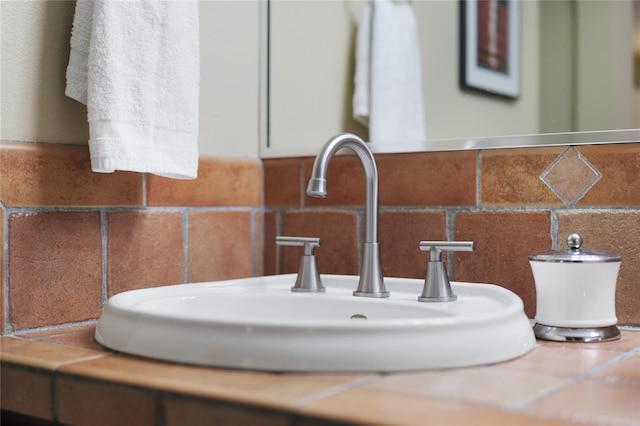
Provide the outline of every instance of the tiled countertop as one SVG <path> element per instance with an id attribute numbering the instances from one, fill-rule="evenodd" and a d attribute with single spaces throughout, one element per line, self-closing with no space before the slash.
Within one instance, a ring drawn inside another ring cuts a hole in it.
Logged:
<path id="1" fill-rule="evenodd" d="M 534 425 L 579 424 L 640 425 L 640 330 L 624 329 L 619 341 L 593 344 L 570 344 L 539 341 L 533 351 L 518 359 L 494 365 L 450 370 L 396 374 L 280 374 L 196 367 L 155 361 L 112 352 L 93 342 L 94 326 L 84 326 L 1 338 L 1 409 L 51 421 L 74 424 L 155 425 L 227 424 L 308 425 L 328 424 L 457 425 Z"/>

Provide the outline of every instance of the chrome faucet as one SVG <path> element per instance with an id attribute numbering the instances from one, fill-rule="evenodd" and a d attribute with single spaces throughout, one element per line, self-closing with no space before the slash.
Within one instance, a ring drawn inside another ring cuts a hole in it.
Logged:
<path id="1" fill-rule="evenodd" d="M 327 196 L 327 183 L 326 176 L 330 161 L 336 152 L 343 148 L 351 148 L 360 159 L 363 166 L 366 182 L 365 219 L 366 223 L 365 236 L 359 282 L 357 290 L 353 292 L 354 296 L 377 297 L 388 297 L 389 293 L 385 287 L 381 267 L 378 237 L 378 173 L 373 155 L 363 140 L 352 134 L 339 134 L 329 140 L 316 157 L 307 189 L 307 194 L 310 196 L 323 198 Z"/>

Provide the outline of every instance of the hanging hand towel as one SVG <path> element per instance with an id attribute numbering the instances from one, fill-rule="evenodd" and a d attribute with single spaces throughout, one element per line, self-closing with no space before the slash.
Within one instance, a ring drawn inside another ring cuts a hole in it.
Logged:
<path id="1" fill-rule="evenodd" d="M 110 172 L 121 170 L 152 173 L 172 178 L 191 179 L 197 177 L 198 155 L 198 112 L 200 72 L 198 6 L 196 1 L 155 1 L 77 0 L 74 19 L 69 64 L 67 68 L 66 95 L 87 105 L 90 136 L 89 145 L 92 169 L 96 172 Z"/>
<path id="2" fill-rule="evenodd" d="M 416 19 L 410 2 L 395 2 L 391 0 L 373 0 L 365 6 L 357 33 L 355 88 L 353 99 L 353 113 L 356 120 L 369 128 L 369 138 L 371 143 L 423 142 L 426 138 L 419 43 Z"/>

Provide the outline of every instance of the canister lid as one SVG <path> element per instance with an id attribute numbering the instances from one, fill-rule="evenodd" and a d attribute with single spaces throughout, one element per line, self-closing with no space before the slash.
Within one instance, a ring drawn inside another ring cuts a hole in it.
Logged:
<path id="1" fill-rule="evenodd" d="M 585 251 L 580 249 L 583 240 L 579 234 L 573 233 L 567 237 L 568 250 L 552 250 L 529 256 L 530 261 L 570 263 L 594 263 L 617 262 L 621 261 L 620 255 L 591 251 Z"/>

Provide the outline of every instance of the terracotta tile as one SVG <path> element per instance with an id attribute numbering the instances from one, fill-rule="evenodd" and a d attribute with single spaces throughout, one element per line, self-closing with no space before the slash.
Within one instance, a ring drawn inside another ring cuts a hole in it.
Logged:
<path id="1" fill-rule="evenodd" d="M 558 245 L 565 244 L 566 238 L 570 233 L 577 232 L 582 236 L 584 249 L 614 253 L 620 255 L 622 260 L 616 287 L 616 312 L 619 324 L 640 325 L 640 312 L 637 308 L 640 304 L 640 288 L 637 284 L 637 278 L 640 274 L 640 251 L 638 245 L 640 238 L 640 211 L 596 211 L 561 211 L 557 212 L 558 224 Z"/>
<path id="2" fill-rule="evenodd" d="M 274 426 L 286 426 L 290 424 L 289 417 L 287 414 L 281 412 L 253 409 L 246 406 L 224 404 L 196 402 L 173 398 L 168 398 L 164 400 L 164 414 L 166 426 L 177 426 L 188 425 L 192 426 L 221 425 L 249 425 Z"/>
<path id="3" fill-rule="evenodd" d="M 108 349 L 96 342 L 94 338 L 96 325 L 95 324 L 69 327 L 57 329 L 21 334 L 19 337 L 47 342 L 56 343 L 65 345 L 101 351 L 108 351 Z"/>
<path id="4" fill-rule="evenodd" d="M 14 330 L 85 320 L 98 317 L 101 311 L 102 265 L 100 218 L 97 212 L 26 213 L 14 213 L 9 218 L 9 263 L 10 267 L 9 286 L 9 306 L 12 325 Z"/>
<path id="5" fill-rule="evenodd" d="M 306 416 L 315 416 L 321 418 L 353 424 L 368 424 L 411 425 L 422 426 L 426 424 L 441 425 L 532 425 L 548 426 L 557 425 L 569 425 L 573 423 L 540 418 L 533 416 L 501 411 L 494 408 L 465 405 L 439 399 L 432 399 L 417 395 L 398 394 L 360 388 L 347 391 L 318 401 L 302 408 L 301 413 Z"/>
<path id="6" fill-rule="evenodd" d="M 252 270 L 254 259 L 253 239 L 251 225 L 251 211 L 211 211 L 209 212 L 191 212 L 189 216 L 189 282 L 213 281 L 247 277 L 252 276 Z"/>
<path id="7" fill-rule="evenodd" d="M 25 339 L 10 337 L 1 337 L 1 361 L 19 365 L 47 370 L 54 370 L 63 364 L 85 359 L 92 359 L 98 357 L 104 356 L 105 352 L 81 348 L 65 346 L 57 344 L 41 342 Z"/>
<path id="8" fill-rule="evenodd" d="M 540 373 L 540 371 L 531 372 L 482 367 L 477 368 L 455 369 L 431 372 L 392 375 L 368 387 L 380 391 L 415 396 L 419 395 L 446 400 L 459 403 L 465 403 L 488 406 L 505 409 L 514 409 L 535 399 L 561 387 L 569 379 Z"/>
<path id="9" fill-rule="evenodd" d="M 487 206 L 515 206 L 519 205 L 532 206 L 556 206 L 564 204 L 546 184 L 539 177 L 563 151 L 564 147 L 542 147 L 540 148 L 483 150 L 481 154 L 482 173 L 481 182 L 481 204 Z"/>
<path id="10" fill-rule="evenodd" d="M 476 151 L 458 151 L 456 152 L 434 152 L 403 154 L 388 154 L 376 156 L 380 179 L 380 204 L 387 206 L 473 206 L 477 205 L 476 196 Z"/>
<path id="11" fill-rule="evenodd" d="M 156 397 L 147 393 L 130 389 L 110 386 L 61 377 L 56 380 L 58 419 L 62 424 L 89 424 L 97 426 L 104 425 L 153 425 L 157 423 L 157 404 Z"/>
<path id="12" fill-rule="evenodd" d="M 199 162 L 198 178 L 193 180 L 176 180 L 147 174 L 147 205 L 152 206 L 260 206 L 262 202 L 262 165 L 259 159 L 232 158 L 212 156 L 201 156 Z"/>
<path id="13" fill-rule="evenodd" d="M 236 370 L 228 370 L 196 367 L 156 361 L 122 355 L 112 355 L 91 361 L 69 364 L 60 368 L 60 373 L 76 375 L 123 384 L 205 398 L 210 398 L 244 404 L 252 404 L 257 407 L 277 409 L 289 409 L 310 398 L 334 388 L 342 386 L 360 377 L 351 375 L 314 375 L 310 374 L 288 375 Z"/>
<path id="14" fill-rule="evenodd" d="M 5 255 L 4 249 L 5 245 L 4 224 L 5 212 L 1 205 L 0 208 L 0 335 L 4 334 L 5 330 L 5 290 L 6 286 L 5 273 Z"/>
<path id="15" fill-rule="evenodd" d="M 129 290 L 175 284 L 184 282 L 184 266 L 183 221 L 181 213 L 169 212 L 139 212 L 117 212 L 108 214 L 107 265 L 107 278 L 108 296 Z"/>
<path id="16" fill-rule="evenodd" d="M 280 273 L 280 262 L 279 251 L 275 243 L 275 239 L 279 234 L 278 223 L 280 214 L 276 211 L 269 211 L 264 213 L 263 217 L 264 219 L 264 275 L 274 275 Z"/>
<path id="17" fill-rule="evenodd" d="M 319 270 L 321 274 L 359 274 L 358 261 L 359 252 L 358 241 L 357 216 L 355 212 L 349 211 L 324 210 L 320 211 L 286 211 L 284 215 L 283 236 L 318 237 L 322 238 L 322 245 L 315 250 Z M 303 248 L 295 247 L 281 247 L 282 259 L 282 273 L 294 273 L 298 271 Z"/>
<path id="18" fill-rule="evenodd" d="M 596 375 L 595 378 L 604 380 L 609 383 L 635 386 L 640 389 L 640 354 L 637 354 L 615 364 Z"/>
<path id="19" fill-rule="evenodd" d="M 603 365 L 620 355 L 617 352 L 588 349 L 584 349 L 580 346 L 566 347 L 568 346 L 559 346 L 537 345 L 533 350 L 526 355 L 519 358 L 495 365 L 493 368 L 501 370 L 503 369 L 533 373 L 540 373 L 541 366 L 544 366 L 544 374 L 557 376 L 576 377 L 583 375 L 593 369 Z"/>
<path id="20" fill-rule="evenodd" d="M 640 404 L 638 404 L 638 386 L 614 385 L 593 380 L 586 380 L 552 395 L 525 409 L 525 413 L 538 415 L 553 419 L 569 419 L 584 424 L 612 424 L 637 425 L 640 421 Z"/>
<path id="21" fill-rule="evenodd" d="M 439 241 L 446 240 L 446 217 L 444 211 L 427 211 L 401 210 L 399 211 L 385 211 L 380 214 L 379 220 L 381 251 L 381 259 L 384 276 L 395 277 L 417 278 L 424 279 L 426 275 L 426 267 L 428 260 L 428 254 L 419 249 L 419 242 L 423 240 L 434 240 Z"/>
<path id="22" fill-rule="evenodd" d="M 568 147 L 557 159 L 540 177 L 543 181 L 567 205 L 574 205 L 589 188 L 599 179 L 599 173 L 595 171 L 585 158 L 579 155 L 578 151 L 573 147 Z"/>
<path id="23" fill-rule="evenodd" d="M 53 420 L 52 404 L 52 376 L 34 371 L 13 368 L 7 365 L 3 365 L 0 371 L 0 405 L 2 409 L 15 412 L 33 417 L 49 420 Z"/>
<path id="24" fill-rule="evenodd" d="M 303 206 L 364 206 L 365 200 L 365 178 L 361 163 L 358 156 L 348 154 L 335 156 L 331 161 L 327 173 L 327 198 L 319 198 L 311 197 L 306 195 L 306 188 L 311 175 L 314 162 L 314 158 L 307 159 L 303 164 L 304 172 L 303 191 L 305 191 L 305 195 L 302 201 Z"/>
<path id="25" fill-rule="evenodd" d="M 302 159 L 293 159 L 270 159 L 264 160 L 264 200 L 265 206 L 294 206 L 299 207 L 301 204 L 301 197 L 303 192 L 302 183 Z"/>
<path id="26" fill-rule="evenodd" d="M 91 171 L 88 147 L 48 144 L 6 143 L 0 144 L 2 161 L 0 163 L 0 198 L 7 207 L 28 206 L 134 206 L 143 204 L 142 178 L 139 174 L 126 172 L 116 172 L 111 174 L 95 173 Z"/>
<path id="27" fill-rule="evenodd" d="M 582 349 L 587 349 L 620 352 L 626 352 L 636 348 L 640 347 L 640 330 L 620 329 L 621 334 L 621 338 L 618 340 L 606 342 L 582 343 L 568 342 L 557 342 L 541 340 L 538 340 L 538 345 L 554 347 L 563 347 L 575 349 L 577 344 Z"/>
<path id="28" fill-rule="evenodd" d="M 503 286 L 518 294 L 523 300 L 526 314 L 532 319 L 535 315 L 535 286 L 528 259 L 528 255 L 551 249 L 549 212 L 510 211 L 510 212 L 468 212 L 457 213 L 455 239 L 462 241 L 475 241 L 476 245 L 474 252 L 460 252 L 455 254 L 453 280 L 487 283 Z"/>
<path id="29" fill-rule="evenodd" d="M 636 207 L 640 205 L 640 143 L 632 143 L 630 144 L 614 144 L 583 146 L 577 148 L 580 153 L 587 158 L 590 163 L 599 170 L 602 175 L 601 179 L 586 194 L 577 204 L 581 206 L 625 206 Z"/>

